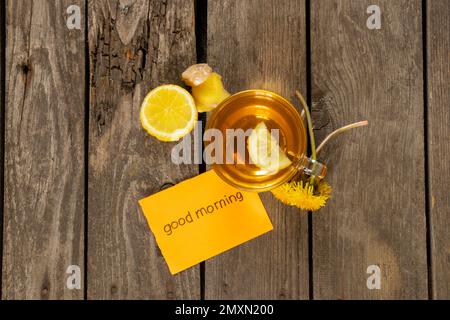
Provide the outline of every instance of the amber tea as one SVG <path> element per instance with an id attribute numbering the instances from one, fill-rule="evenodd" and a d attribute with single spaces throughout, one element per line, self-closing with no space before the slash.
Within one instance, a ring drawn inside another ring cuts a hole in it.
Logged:
<path id="1" fill-rule="evenodd" d="M 218 106 L 209 119 L 206 129 L 216 129 L 220 131 L 224 141 L 222 141 L 222 156 L 227 159 L 219 159 L 211 166 L 221 178 L 233 186 L 244 190 L 261 192 L 275 188 L 293 177 L 299 170 L 300 159 L 304 159 L 307 146 L 306 131 L 300 115 L 292 104 L 282 97 L 272 92 L 261 90 L 249 90 L 233 95 Z M 252 142 L 251 132 L 260 127 L 266 128 L 276 140 L 282 155 L 287 157 L 284 162 L 285 166 L 279 166 L 280 170 L 265 169 L 266 167 L 256 164 L 251 160 L 255 157 L 248 153 Z M 239 133 L 244 133 L 245 147 L 239 149 Z M 227 148 L 231 145 L 232 149 Z M 225 161 L 230 159 L 234 161 Z"/>

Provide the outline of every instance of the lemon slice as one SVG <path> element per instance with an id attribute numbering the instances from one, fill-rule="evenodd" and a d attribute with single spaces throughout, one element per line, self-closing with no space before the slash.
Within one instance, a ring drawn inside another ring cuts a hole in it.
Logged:
<path id="1" fill-rule="evenodd" d="M 145 98 L 141 106 L 140 117 L 142 127 L 151 135 L 162 141 L 177 141 L 192 131 L 198 118 L 196 106 L 193 98 L 187 90 L 175 85 L 164 85 L 156 88 L 149 93 Z"/>
<path id="2" fill-rule="evenodd" d="M 276 138 L 272 136 L 264 122 L 260 122 L 253 130 L 247 141 L 247 148 L 251 162 L 259 168 L 273 173 L 283 169 L 291 165 L 291 161 L 281 149 Z"/>

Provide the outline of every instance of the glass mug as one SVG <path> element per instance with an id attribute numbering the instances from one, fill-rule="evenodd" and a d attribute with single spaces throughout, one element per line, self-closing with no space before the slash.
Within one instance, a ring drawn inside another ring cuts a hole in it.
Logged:
<path id="1" fill-rule="evenodd" d="M 232 150 L 232 159 L 245 159 L 245 161 L 235 161 L 231 162 L 213 160 L 212 168 L 225 182 L 239 189 L 247 191 L 262 192 L 273 189 L 292 179 L 297 174 L 302 173 L 316 177 L 318 181 L 326 175 L 326 167 L 320 163 L 311 159 L 306 156 L 307 144 L 307 135 L 304 123 L 296 108 L 286 99 L 275 93 L 263 90 L 247 90 L 233 95 L 222 102 L 213 112 L 207 122 L 206 130 L 215 129 L 221 132 L 222 140 L 222 155 L 228 151 L 227 146 L 231 142 L 237 147 L 236 136 L 227 135 L 227 130 L 239 130 L 249 132 L 263 121 L 269 130 L 278 129 L 278 141 L 280 148 L 291 160 L 291 164 L 285 168 L 274 172 L 268 172 L 251 163 L 247 148 L 245 148 L 245 154 L 238 154 L 237 149 Z M 205 142 L 207 148 L 213 140 Z M 247 146 L 248 135 L 246 135 L 245 146 Z M 227 137 L 234 140 L 227 141 Z"/>

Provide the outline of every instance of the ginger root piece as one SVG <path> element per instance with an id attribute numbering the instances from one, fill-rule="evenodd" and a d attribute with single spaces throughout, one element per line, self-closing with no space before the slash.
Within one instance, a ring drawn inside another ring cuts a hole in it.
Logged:
<path id="1" fill-rule="evenodd" d="M 197 86 L 201 84 L 208 79 L 212 72 L 212 68 L 208 66 L 210 65 L 204 64 L 197 64 L 190 66 L 187 70 L 182 73 L 182 80 L 189 86 L 193 87 Z"/>
<path id="2" fill-rule="evenodd" d="M 192 94 L 196 103 L 198 112 L 207 112 L 212 110 L 218 106 L 221 102 L 230 96 L 230 95 L 223 85 L 222 78 L 219 74 L 212 72 L 212 69 L 206 64 L 198 64 L 190 67 L 183 73 L 182 78 L 186 84 L 192 87 Z"/>
<path id="3" fill-rule="evenodd" d="M 198 86 L 192 87 L 192 94 L 196 103 L 197 108 L 199 112 L 207 112 L 212 110 L 218 106 L 221 102 L 230 96 L 230 94 L 224 88 L 222 81 L 222 77 L 216 73 L 212 73 L 210 77 L 204 82 Z"/>

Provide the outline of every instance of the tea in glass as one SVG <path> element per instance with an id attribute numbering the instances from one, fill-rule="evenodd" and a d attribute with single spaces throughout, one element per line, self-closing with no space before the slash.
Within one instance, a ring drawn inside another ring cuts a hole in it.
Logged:
<path id="1" fill-rule="evenodd" d="M 303 168 L 308 174 L 316 174 L 320 176 L 325 174 L 325 167 L 318 163 L 306 158 L 307 140 L 305 125 L 299 113 L 289 101 L 275 93 L 263 90 L 249 90 L 235 94 L 221 103 L 215 110 L 209 119 L 207 125 L 207 132 L 211 129 L 219 130 L 223 138 L 222 147 L 222 156 L 227 159 L 217 159 L 212 165 L 213 170 L 223 179 L 230 184 L 242 190 L 262 192 L 272 189 L 282 184 L 290 179 Z M 251 131 L 258 127 L 265 128 L 274 135 L 282 155 L 287 157 L 290 164 L 286 166 L 280 166 L 280 170 L 268 170 L 252 161 L 252 157 L 249 153 L 249 145 L 251 145 Z M 239 148 L 238 135 L 230 135 L 230 132 L 245 132 L 245 148 Z M 230 145 L 234 147 L 228 151 Z M 230 159 L 234 161 L 224 161 Z"/>

